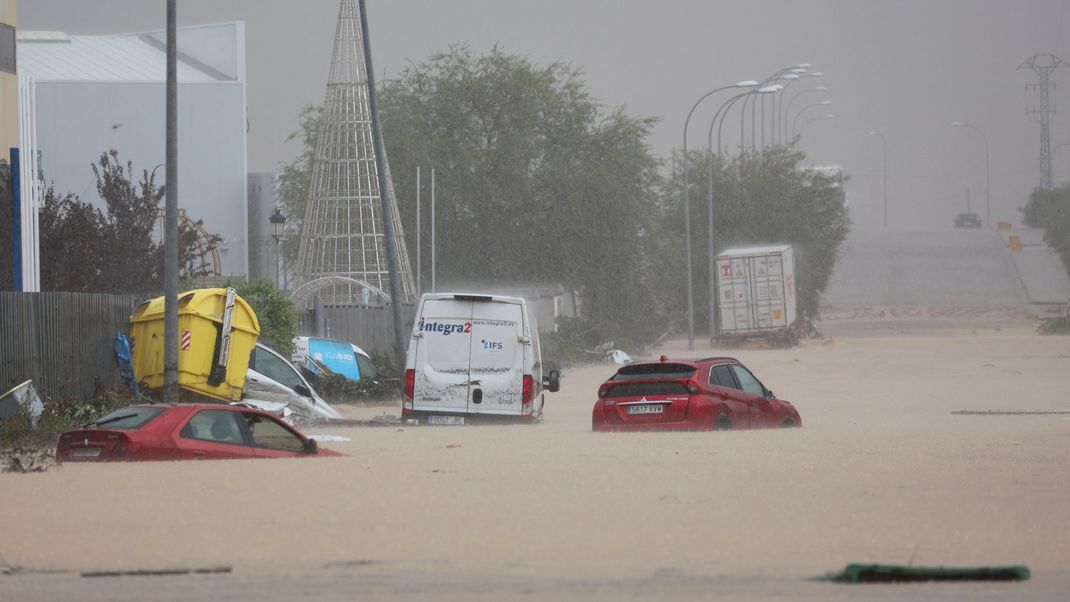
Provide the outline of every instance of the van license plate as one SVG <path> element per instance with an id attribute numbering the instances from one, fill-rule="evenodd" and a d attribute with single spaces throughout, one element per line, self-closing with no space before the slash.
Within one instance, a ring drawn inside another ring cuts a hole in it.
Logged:
<path id="1" fill-rule="evenodd" d="M 651 404 L 649 405 L 636 405 L 628 406 L 627 412 L 629 415 L 652 414 L 663 413 L 663 405 L 659 404 Z"/>
<path id="2" fill-rule="evenodd" d="M 465 422 L 465 418 L 461 416 L 428 416 L 428 424 L 433 425 L 463 425 Z"/>

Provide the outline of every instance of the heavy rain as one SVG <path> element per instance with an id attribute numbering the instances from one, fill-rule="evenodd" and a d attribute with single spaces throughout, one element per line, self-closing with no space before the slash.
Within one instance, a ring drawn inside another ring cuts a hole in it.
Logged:
<path id="1" fill-rule="evenodd" d="M 1070 173 L 1070 0 L 890 0 L 626 1 L 412 0 L 0 0 L 0 211 L 0 600 L 413 600 L 990 599 L 1063 600 L 1070 590 Z"/>

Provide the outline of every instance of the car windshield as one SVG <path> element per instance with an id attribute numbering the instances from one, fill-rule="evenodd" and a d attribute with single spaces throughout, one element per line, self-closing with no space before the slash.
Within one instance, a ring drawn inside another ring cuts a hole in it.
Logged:
<path id="1" fill-rule="evenodd" d="M 91 423 L 86 424 L 83 428 L 93 428 L 106 427 L 110 429 L 132 430 L 140 428 L 162 413 L 165 408 L 160 407 L 144 406 L 123 408 L 112 412 Z"/>

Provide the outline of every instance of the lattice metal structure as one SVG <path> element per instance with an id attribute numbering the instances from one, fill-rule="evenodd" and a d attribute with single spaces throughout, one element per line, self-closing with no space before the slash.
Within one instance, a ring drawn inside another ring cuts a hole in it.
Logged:
<path id="1" fill-rule="evenodd" d="M 414 300 L 415 288 L 388 166 L 385 203 L 381 203 L 368 93 L 368 77 L 362 43 L 360 18 L 354 0 L 341 0 L 337 27 L 319 134 L 314 153 L 309 193 L 301 234 L 296 272 L 300 284 L 292 296 L 301 303 L 310 300 L 315 293 L 325 305 L 377 305 L 389 300 L 389 278 L 383 222 L 382 207 L 386 206 L 389 219 L 393 220 L 398 252 L 398 269 L 404 303 Z"/>
<path id="2" fill-rule="evenodd" d="M 1050 54 L 1037 54 L 1019 66 L 1019 70 L 1027 67 L 1033 70 L 1038 76 L 1041 81 L 1037 84 L 1028 85 L 1026 89 L 1036 89 L 1039 94 L 1039 106 L 1035 109 L 1026 110 L 1029 117 L 1041 126 L 1040 172 L 1041 170 L 1040 188 L 1045 190 L 1053 188 L 1053 178 L 1052 155 L 1050 136 L 1050 127 L 1051 117 L 1055 112 L 1055 108 L 1050 105 L 1050 91 L 1055 85 L 1050 83 L 1050 76 L 1055 69 L 1070 66 L 1057 56 Z"/>

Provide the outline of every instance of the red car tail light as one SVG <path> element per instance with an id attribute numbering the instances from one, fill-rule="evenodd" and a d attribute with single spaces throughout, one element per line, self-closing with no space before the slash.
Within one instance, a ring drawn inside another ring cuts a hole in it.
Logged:
<path id="1" fill-rule="evenodd" d="M 689 382 L 687 386 L 688 391 L 691 393 L 696 393 L 700 390 L 699 389 L 698 385 L 692 382 Z"/>
<path id="2" fill-rule="evenodd" d="M 609 388 L 609 383 L 604 383 L 599 386 L 598 391 L 598 398 L 604 398 L 608 392 Z"/>
<path id="3" fill-rule="evenodd" d="M 522 414 L 531 414 L 532 410 L 532 404 L 534 392 L 534 380 L 532 376 L 526 374 L 523 376 L 522 387 Z"/>

